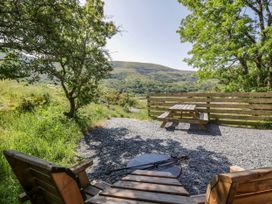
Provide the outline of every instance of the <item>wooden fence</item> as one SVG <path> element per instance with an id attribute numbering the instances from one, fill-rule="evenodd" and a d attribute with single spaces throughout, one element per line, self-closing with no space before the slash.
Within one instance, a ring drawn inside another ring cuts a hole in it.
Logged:
<path id="1" fill-rule="evenodd" d="M 257 92 L 255 93 L 194 93 L 162 94 L 151 94 L 147 96 L 148 106 L 148 110 L 149 116 L 155 118 L 159 115 L 164 112 L 170 107 L 176 104 L 196 104 L 199 111 L 208 113 L 209 119 L 210 121 L 219 123 L 220 124 L 245 125 L 253 125 L 265 123 L 272 123 L 272 92 Z"/>

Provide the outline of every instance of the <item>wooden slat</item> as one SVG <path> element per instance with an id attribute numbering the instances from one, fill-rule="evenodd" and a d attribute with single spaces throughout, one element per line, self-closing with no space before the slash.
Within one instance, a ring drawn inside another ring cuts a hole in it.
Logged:
<path id="1" fill-rule="evenodd" d="M 111 185 L 103 181 L 99 181 L 95 180 L 91 182 L 91 185 L 96 186 L 94 187 L 98 188 L 102 190 L 105 190 L 109 188 L 110 188 Z"/>
<path id="2" fill-rule="evenodd" d="M 176 122 L 180 123 L 181 122 L 193 124 L 207 124 L 208 121 L 202 120 L 198 120 L 191 118 L 180 118 L 182 119 L 178 118 L 170 118 L 166 120 L 168 121 L 166 122 Z"/>
<path id="3" fill-rule="evenodd" d="M 216 103 L 214 102 L 229 103 L 247 103 L 256 104 L 260 103 L 271 104 L 272 102 L 272 98 L 230 98 L 232 97 L 224 98 L 211 98 L 213 97 L 205 98 L 183 98 L 179 97 L 175 98 L 171 98 L 165 97 L 167 98 L 155 98 L 150 100 L 150 101 L 155 102 L 161 102 L 159 101 L 168 102 L 177 102 L 175 103 L 182 102 L 204 102 L 211 102 Z"/>
<path id="4" fill-rule="evenodd" d="M 259 181 L 253 180 L 246 183 L 240 184 L 238 189 L 237 192 L 238 196 L 239 194 L 254 193 L 261 192 L 269 190 L 272 191 L 272 178 L 264 180 L 257 180 Z"/>
<path id="5" fill-rule="evenodd" d="M 178 180 L 177 179 L 169 178 L 159 178 L 155 177 L 141 176 L 133 175 L 129 175 L 127 176 L 122 178 L 122 180 L 127 181 L 133 181 L 147 183 L 160 184 L 169 185 L 178 186 L 182 186 Z"/>
<path id="6" fill-rule="evenodd" d="M 145 183 L 136 182 L 128 181 L 119 181 L 115 183 L 114 182 L 113 187 L 118 188 L 126 189 L 139 190 L 149 192 L 165 193 L 170 194 L 181 195 L 185 196 L 189 196 L 189 193 L 181 186 L 173 186 L 157 184 Z"/>
<path id="7" fill-rule="evenodd" d="M 159 119 L 163 119 L 167 118 L 170 114 L 170 113 L 171 112 L 167 111 L 158 116 Z"/>
<path id="8" fill-rule="evenodd" d="M 246 125 L 253 125 L 263 123 L 271 123 L 272 119 L 272 92 L 263 92 L 261 93 L 189 93 L 167 94 L 151 94 L 148 98 L 148 112 L 150 117 L 156 117 L 168 110 L 172 106 L 178 106 L 178 104 L 185 104 L 197 105 L 198 112 L 208 113 L 210 121 L 215 121 L 221 124 Z M 173 114 L 172 118 L 178 117 L 178 114 Z M 186 122 L 191 122 L 189 121 L 183 121 Z"/>
<path id="9" fill-rule="evenodd" d="M 159 97 L 176 96 L 193 97 L 191 96 L 198 97 L 235 97 L 233 96 L 240 97 L 272 97 L 272 92 L 255 92 L 239 93 L 241 92 L 233 93 L 202 93 L 193 92 L 189 93 L 161 93 L 149 94 L 149 96 L 150 100 L 155 97 L 157 98 Z"/>
<path id="10" fill-rule="evenodd" d="M 102 189 L 97 188 L 94 186 L 89 186 L 85 188 L 84 191 L 85 193 L 90 195 L 93 196 L 97 195 L 101 190 Z"/>
<path id="11" fill-rule="evenodd" d="M 139 191 L 135 190 L 128 190 L 113 188 L 110 189 L 104 192 L 100 193 L 100 195 L 114 197 L 118 198 L 129 199 L 133 200 L 151 202 L 155 203 L 174 204 L 190 204 L 194 203 L 195 204 L 190 197 L 176 195 L 168 194 L 156 193 Z"/>
<path id="12" fill-rule="evenodd" d="M 235 197 L 233 203 L 236 204 L 271 204 L 272 202 L 272 190 L 269 191 L 257 192 L 256 193 L 240 195 Z"/>
<path id="13" fill-rule="evenodd" d="M 219 114 L 221 115 L 215 114 L 210 114 L 210 118 L 221 119 L 227 119 L 240 120 L 238 119 L 243 120 L 258 120 L 256 121 L 263 120 L 268 120 L 272 121 L 272 116 L 256 116 L 240 115 L 227 115 Z"/>
<path id="14" fill-rule="evenodd" d="M 265 124 L 269 124 L 272 122 L 258 121 L 242 120 L 238 121 L 234 120 L 212 120 L 212 119 L 209 121 L 213 121 L 217 123 L 218 124 L 227 124 L 232 125 L 243 126 L 247 125 L 249 126 L 256 125 Z"/>
<path id="15" fill-rule="evenodd" d="M 130 174 L 134 175 L 147 176 L 155 177 L 170 178 L 176 178 L 176 176 L 175 176 L 169 172 L 154 171 L 142 170 L 136 170 Z"/>
<path id="16" fill-rule="evenodd" d="M 238 182 L 238 180 L 240 184 L 242 183 L 246 183 L 250 181 L 256 181 L 270 179 L 272 180 L 272 168 L 260 168 L 262 169 L 257 169 L 247 170 L 234 173 L 236 174 L 230 173 L 228 173 L 220 174 L 220 179 L 229 182 Z"/>
<path id="17" fill-rule="evenodd" d="M 111 197 L 99 195 L 97 196 L 96 196 L 88 200 L 86 203 L 95 204 L 106 204 L 104 203 L 109 204 L 153 204 L 155 203 L 148 202 L 138 201 L 123 199 Z"/>
<path id="18" fill-rule="evenodd" d="M 65 202 L 65 204 L 76 204 L 74 203 L 80 204 L 84 204 L 84 200 L 83 199 L 79 188 L 75 180 L 73 179 L 65 173 L 63 172 L 59 172 L 61 173 L 53 173 L 52 176 L 59 191 L 62 196 L 62 197 Z"/>

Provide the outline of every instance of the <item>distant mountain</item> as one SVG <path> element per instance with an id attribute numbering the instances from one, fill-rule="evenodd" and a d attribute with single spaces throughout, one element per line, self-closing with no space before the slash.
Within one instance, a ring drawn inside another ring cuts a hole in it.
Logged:
<path id="1" fill-rule="evenodd" d="M 145 94 L 151 92 L 185 92 L 203 90 L 210 90 L 214 86 L 209 84 L 201 85 L 198 83 L 198 79 L 195 72 L 191 71 L 179 70 L 175 69 L 165 66 L 156 64 L 135 62 L 115 61 L 112 62 L 113 70 L 107 80 L 104 80 L 104 83 L 107 87 L 116 89 L 121 92 L 132 92 L 138 94 Z"/>
<path id="2" fill-rule="evenodd" d="M 148 63 L 132 62 L 117 61 L 113 61 L 112 63 L 114 69 L 112 73 L 112 77 L 122 77 L 122 75 L 125 79 L 126 77 L 132 74 L 135 76 L 146 79 L 163 82 L 167 83 L 171 82 L 186 81 L 195 81 L 198 79 L 194 75 L 195 72 L 174 69 L 166 66 L 155 64 Z"/>

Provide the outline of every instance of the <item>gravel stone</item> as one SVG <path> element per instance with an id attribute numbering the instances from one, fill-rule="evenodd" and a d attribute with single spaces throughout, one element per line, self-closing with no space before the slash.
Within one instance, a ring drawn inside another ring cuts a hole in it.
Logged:
<path id="1" fill-rule="evenodd" d="M 156 121 L 142 121 L 134 119 L 120 118 L 113 118 L 105 122 L 105 127 L 95 128 L 82 139 L 78 148 L 79 154 L 86 158 L 94 159 L 94 166 L 89 169 L 88 176 L 92 179 L 100 179 L 112 183 L 124 176 L 126 172 L 120 172 L 109 175 L 106 174 L 110 170 L 126 166 L 129 160 L 133 159 L 135 156 L 147 153 L 153 153 L 170 154 L 177 151 L 183 155 L 187 155 L 189 159 L 181 163 L 183 173 L 180 179 L 181 182 L 191 195 L 205 193 L 207 185 L 214 175 L 224 172 L 228 172 L 230 165 L 238 165 L 247 169 L 272 166 L 272 130 L 265 130 L 229 127 L 212 124 L 208 125 L 208 130 L 200 130 L 197 126 L 184 123 L 177 124 L 170 124 L 164 128 L 160 128 L 160 122 Z"/>

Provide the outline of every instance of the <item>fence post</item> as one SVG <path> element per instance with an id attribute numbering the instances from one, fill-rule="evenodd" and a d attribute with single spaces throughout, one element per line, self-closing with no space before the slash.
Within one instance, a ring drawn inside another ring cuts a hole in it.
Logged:
<path id="1" fill-rule="evenodd" d="M 147 100 L 147 106 L 148 112 L 148 116 L 151 117 L 150 112 L 150 96 L 148 94 L 146 98 Z"/>
<path id="2" fill-rule="evenodd" d="M 210 120 L 210 108 L 209 104 L 210 106 L 210 101 L 211 97 L 209 96 L 207 96 L 207 103 L 206 101 L 207 106 L 208 120 L 209 122 Z"/>

